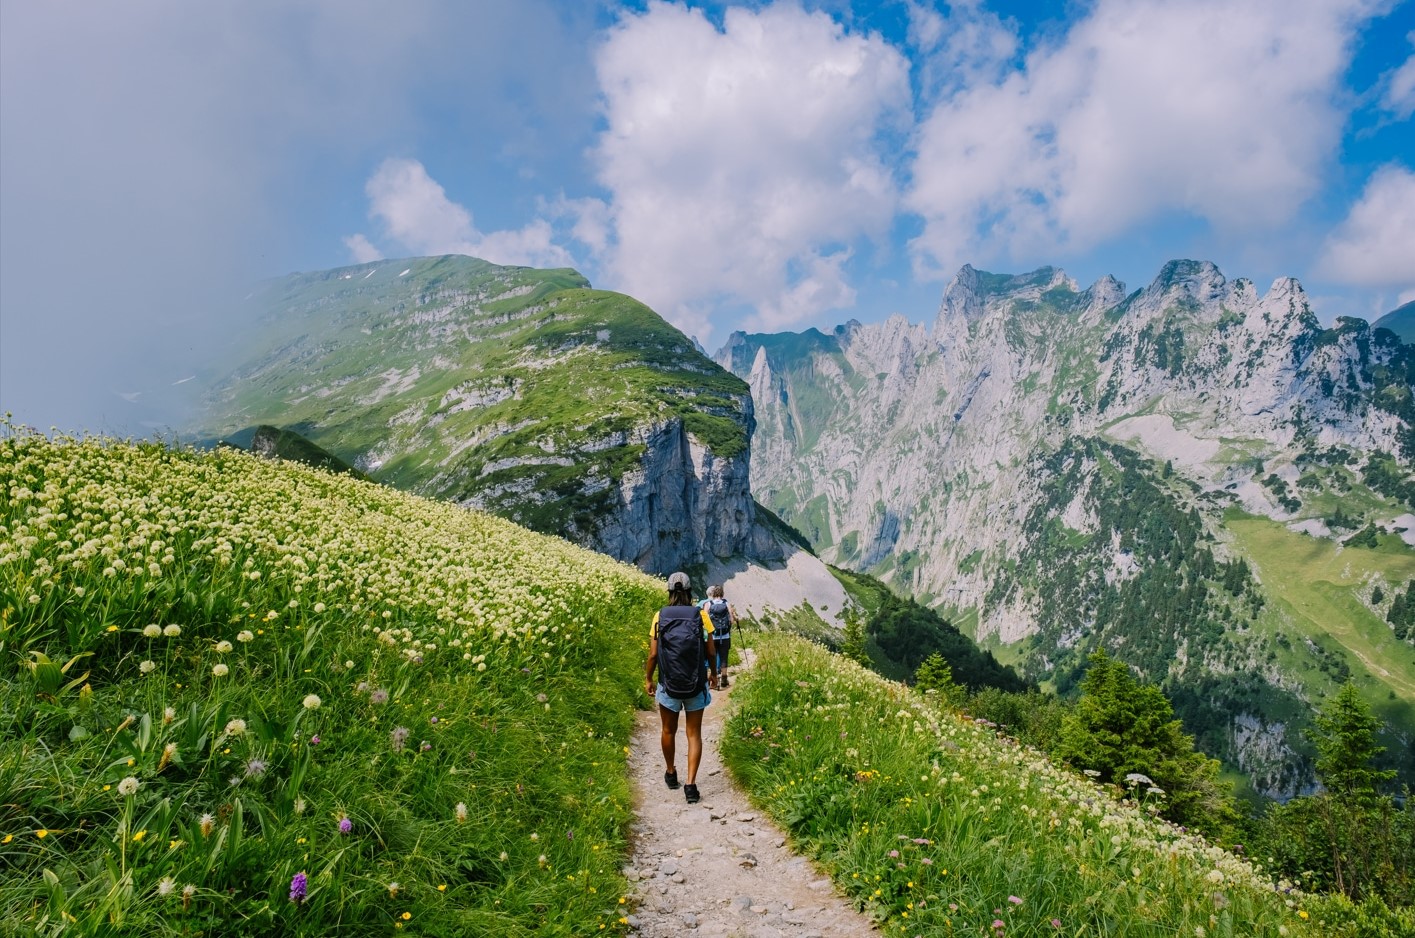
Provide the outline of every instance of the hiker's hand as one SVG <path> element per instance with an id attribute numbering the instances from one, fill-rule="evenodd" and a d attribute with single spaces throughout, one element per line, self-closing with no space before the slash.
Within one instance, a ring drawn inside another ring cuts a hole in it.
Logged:
<path id="1" fill-rule="evenodd" d="M 654 688 L 652 679 L 646 679 L 645 688 L 647 695 L 651 697 L 655 696 Z"/>

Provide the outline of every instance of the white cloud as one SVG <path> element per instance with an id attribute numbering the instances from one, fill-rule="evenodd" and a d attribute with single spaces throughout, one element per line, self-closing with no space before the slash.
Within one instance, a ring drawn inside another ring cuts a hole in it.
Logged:
<path id="1" fill-rule="evenodd" d="M 909 105 L 908 65 L 900 53 L 877 35 L 854 36 L 828 16 L 786 2 L 756 10 L 727 8 L 720 30 L 700 11 L 655 1 L 641 14 L 627 14 L 610 30 L 596 60 L 607 125 L 595 153 L 599 180 L 609 191 L 607 218 L 589 221 L 586 236 L 610 235 L 604 262 L 614 286 L 643 300 L 685 330 L 706 337 L 712 329 L 705 309 L 747 304 L 758 310 L 758 322 L 784 326 L 854 300 L 841 266 L 856 241 L 886 234 L 897 207 L 897 189 L 881 134 L 897 128 Z"/>
<path id="2" fill-rule="evenodd" d="M 1368 181 L 1360 198 L 1352 207 L 1347 217 L 1327 238 L 1317 267 L 1320 273 L 1336 282 L 1364 287 L 1404 288 L 1403 298 L 1415 284 L 1415 172 L 1395 164 L 1389 164 L 1377 170 Z"/>
<path id="3" fill-rule="evenodd" d="M 343 242 L 349 250 L 352 258 L 357 265 L 383 259 L 384 254 L 361 233 L 343 238 Z"/>
<path id="4" fill-rule="evenodd" d="M 571 266 L 573 262 L 568 252 L 554 242 L 550 224 L 539 218 L 520 229 L 481 233 L 475 228 L 470 210 L 448 198 L 442 186 L 433 179 L 419 161 L 397 158 L 385 160 L 365 185 L 370 202 L 370 217 L 380 222 L 384 238 L 408 252 L 420 255 L 462 254 L 477 257 L 499 264 L 547 267 Z M 383 255 L 361 233 L 343 240 L 358 259 L 360 251 Z"/>
<path id="5" fill-rule="evenodd" d="M 1395 115 L 1397 119 L 1406 120 L 1415 112 L 1415 54 L 1413 54 L 1397 69 L 1391 74 L 1383 102 L 1384 107 Z M 1407 40 L 1415 45 L 1415 31 L 1407 35 Z"/>
<path id="6" fill-rule="evenodd" d="M 1059 43 L 1033 50 L 1022 69 L 944 95 L 920 126 L 913 184 L 906 203 L 923 217 L 926 229 L 912 244 L 919 272 L 949 273 L 961 262 L 1000 257 L 1033 260 L 1084 250 L 1144 223 L 1176 213 L 1204 219 L 1229 231 L 1267 231 L 1289 220 L 1300 204 L 1318 190 L 1342 132 L 1342 115 L 1335 104 L 1356 23 L 1367 12 L 1365 0 L 1266 0 L 1238 5 L 1222 0 L 1101 0 Z"/>

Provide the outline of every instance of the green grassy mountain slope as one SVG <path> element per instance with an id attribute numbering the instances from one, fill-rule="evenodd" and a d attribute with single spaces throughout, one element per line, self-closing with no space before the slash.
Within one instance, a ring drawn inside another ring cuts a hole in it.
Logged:
<path id="1" fill-rule="evenodd" d="M 1408 344 L 1415 344 L 1415 301 L 1404 304 L 1376 320 L 1373 324 L 1373 328 L 1383 328 L 1392 331 L 1404 342 Z"/>
<path id="2" fill-rule="evenodd" d="M 281 459 L 296 462 L 337 473 L 346 473 L 368 481 L 368 476 L 318 445 L 297 433 L 266 424 L 240 431 L 224 438 L 218 443 L 238 447 L 268 458 Z"/>
<path id="3" fill-rule="evenodd" d="M 623 860 L 631 808 L 625 763 L 635 706 L 641 705 L 644 626 L 662 601 L 662 585 L 630 567 L 493 517 L 327 472 L 222 448 L 203 454 L 104 440 L 53 440 L 4 428 L 0 451 L 0 935 L 389 934 L 565 936 L 622 932 Z"/>
<path id="4" fill-rule="evenodd" d="M 575 271 L 501 267 L 474 258 L 450 256 L 390 261 L 287 277 L 269 284 L 250 300 L 266 312 L 249 346 L 233 354 L 230 374 L 212 389 L 201 434 L 218 437 L 254 424 L 271 423 L 298 432 L 376 479 L 400 488 L 489 510 L 539 530 L 563 535 L 654 570 L 701 560 L 706 556 L 744 552 L 753 521 L 745 476 L 752 407 L 746 386 L 700 354 L 688 339 L 643 305 L 623 295 L 593 290 Z M 706 487 L 722 493 L 713 506 L 696 503 Z"/>

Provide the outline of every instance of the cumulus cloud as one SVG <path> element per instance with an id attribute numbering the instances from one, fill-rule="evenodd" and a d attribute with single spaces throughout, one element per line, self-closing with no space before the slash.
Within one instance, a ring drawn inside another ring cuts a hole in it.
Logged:
<path id="1" fill-rule="evenodd" d="M 1326 239 L 1318 268 L 1320 273 L 1336 282 L 1363 287 L 1404 289 L 1403 298 L 1415 284 L 1415 172 L 1395 164 L 1388 164 L 1375 171 L 1346 218 Z"/>
<path id="2" fill-rule="evenodd" d="M 574 263 L 566 250 L 553 242 L 553 229 L 547 220 L 537 218 L 521 229 L 483 233 L 476 230 L 470 210 L 448 198 L 444 188 L 429 175 L 423 165 L 416 160 L 392 158 L 384 161 L 368 181 L 365 189 L 370 201 L 370 217 L 380 224 L 383 238 L 404 252 L 420 255 L 462 254 L 477 257 L 499 264 L 547 267 L 570 266 Z M 365 235 L 359 234 L 343 239 L 358 263 L 384 256 Z"/>
<path id="3" fill-rule="evenodd" d="M 589 237 L 606 236 L 604 262 L 612 284 L 644 300 L 686 331 L 705 337 L 713 330 L 705 310 L 736 304 L 757 310 L 756 325 L 785 326 L 855 299 L 842 268 L 852 244 L 886 234 L 897 207 L 897 188 L 882 135 L 902 129 L 910 100 L 907 62 L 879 35 L 852 35 L 830 17 L 786 2 L 756 10 L 728 8 L 719 29 L 701 11 L 655 1 L 641 14 L 627 14 L 610 30 L 596 58 L 606 126 L 594 153 L 598 178 L 610 196 L 584 230 Z"/>
<path id="4" fill-rule="evenodd" d="M 355 263 L 361 264 L 383 259 L 383 253 L 362 234 L 358 234 L 351 236 L 345 237 L 343 241 Z"/>
<path id="5" fill-rule="evenodd" d="M 1269 230 L 1289 220 L 1303 201 L 1313 195 L 1340 139 L 1343 117 L 1335 102 L 1355 28 L 1371 10 L 1364 0 L 1266 0 L 1238 5 L 1221 0 L 1101 0 L 1060 41 L 1031 51 L 1021 69 L 1006 69 L 998 79 L 945 92 L 919 127 L 917 156 L 906 204 L 924 218 L 924 232 L 911 244 L 920 273 L 948 274 L 962 261 L 1001 257 L 1032 260 L 1088 249 L 1139 224 L 1173 214 L 1201 218 L 1228 231 Z"/>

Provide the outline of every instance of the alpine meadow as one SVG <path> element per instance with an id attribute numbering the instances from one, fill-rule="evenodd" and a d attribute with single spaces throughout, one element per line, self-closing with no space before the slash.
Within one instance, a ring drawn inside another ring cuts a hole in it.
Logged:
<path id="1" fill-rule="evenodd" d="M 0 0 L 0 938 L 872 938 L 1415 938 L 1415 0 L 678 0 L 63 4 Z"/>

